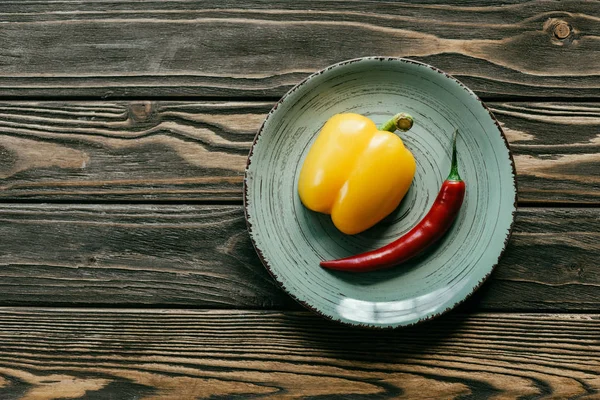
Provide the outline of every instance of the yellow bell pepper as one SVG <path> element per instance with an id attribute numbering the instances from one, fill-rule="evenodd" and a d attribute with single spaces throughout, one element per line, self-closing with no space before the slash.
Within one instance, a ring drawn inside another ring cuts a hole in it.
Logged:
<path id="1" fill-rule="evenodd" d="M 353 113 L 336 114 L 326 122 L 306 157 L 300 173 L 298 188 L 301 201 L 310 210 L 331 215 L 334 225 L 344 234 L 355 234 L 370 228 L 391 213 L 398 205 L 409 189 L 415 173 L 416 165 L 413 155 L 404 145 L 401 139 L 393 133 L 397 129 L 405 131 L 412 127 L 412 118 L 406 114 L 398 114 L 379 129 L 369 118 Z"/>

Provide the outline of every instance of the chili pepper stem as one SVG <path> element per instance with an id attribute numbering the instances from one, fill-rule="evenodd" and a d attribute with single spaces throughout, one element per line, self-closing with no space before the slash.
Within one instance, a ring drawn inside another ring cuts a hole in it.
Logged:
<path id="1" fill-rule="evenodd" d="M 458 129 L 455 129 L 453 136 L 452 153 L 451 169 L 448 177 L 447 180 L 452 181 L 461 181 L 461 179 L 458 170 L 458 162 L 457 157 L 456 142 L 458 133 Z"/>
<path id="2" fill-rule="evenodd" d="M 399 113 L 395 115 L 391 119 L 387 121 L 378 128 L 379 130 L 384 131 L 394 132 L 398 130 L 405 132 L 411 129 L 413 125 L 414 120 L 409 114 L 405 113 Z"/>

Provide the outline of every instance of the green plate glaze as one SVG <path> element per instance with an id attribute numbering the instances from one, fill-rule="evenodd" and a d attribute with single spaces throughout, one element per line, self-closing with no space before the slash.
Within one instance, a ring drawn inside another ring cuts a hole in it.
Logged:
<path id="1" fill-rule="evenodd" d="M 245 180 L 245 207 L 248 226 L 253 243 L 264 264 L 282 288 L 301 304 L 325 317 L 350 325 L 385 328 L 410 325 L 436 316 L 458 305 L 477 289 L 493 270 L 505 248 L 510 235 L 515 213 L 516 189 L 514 164 L 505 138 L 496 120 L 474 93 L 454 78 L 431 66 L 406 59 L 370 57 L 342 62 L 315 73 L 287 93 L 270 112 L 257 135 L 249 157 Z M 417 160 L 417 171 L 411 188 L 399 208 L 378 225 L 359 235 L 345 236 L 334 227 L 329 216 L 311 212 L 301 204 L 297 191 L 297 182 L 303 160 L 320 129 L 332 115 L 344 112 L 364 114 L 380 124 L 398 112 L 408 112 L 415 118 L 415 124 L 411 131 L 400 135 Z M 454 128 L 459 128 L 458 148 L 460 171 L 467 188 L 464 204 L 452 228 L 436 247 L 412 262 L 389 270 L 358 274 L 330 271 L 319 267 L 319 260 L 343 257 L 379 247 L 396 239 L 417 223 L 428 211 L 449 171 L 451 138 Z"/>

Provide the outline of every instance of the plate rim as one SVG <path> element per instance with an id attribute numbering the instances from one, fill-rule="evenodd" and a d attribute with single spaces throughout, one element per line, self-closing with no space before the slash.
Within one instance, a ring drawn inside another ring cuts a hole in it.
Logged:
<path id="1" fill-rule="evenodd" d="M 491 111 L 481 99 L 469 88 L 459 80 L 450 74 L 429 64 L 403 57 L 377 56 L 366 56 L 346 60 L 330 65 L 315 72 L 306 77 L 286 92 L 273 106 L 262 123 L 253 140 L 247 159 L 243 182 L 243 205 L 245 221 L 252 245 L 262 264 L 281 289 L 296 302 L 305 308 L 327 320 L 350 327 L 377 330 L 388 330 L 411 327 L 438 318 L 463 304 L 485 283 L 496 268 L 505 252 L 513 232 L 518 204 L 518 187 L 516 167 L 510 145 L 499 122 Z M 254 237 L 252 225 L 250 221 L 248 209 L 248 173 L 255 147 L 264 130 L 266 124 L 279 107 L 292 94 L 312 79 L 334 69 L 350 64 L 372 60 L 376 60 L 384 62 L 396 62 L 416 65 L 428 68 L 443 75 L 447 78 L 452 80 L 465 90 L 469 94 L 475 98 L 489 115 L 497 128 L 508 152 L 511 168 L 514 187 L 514 199 L 510 225 L 497 260 L 485 275 L 464 298 L 439 312 L 425 317 L 421 317 L 416 321 L 408 324 L 394 323 L 382 325 L 354 323 L 333 317 L 325 314 L 307 302 L 299 299 L 286 288 L 284 284 L 273 271 L 271 266 L 258 246 Z"/>

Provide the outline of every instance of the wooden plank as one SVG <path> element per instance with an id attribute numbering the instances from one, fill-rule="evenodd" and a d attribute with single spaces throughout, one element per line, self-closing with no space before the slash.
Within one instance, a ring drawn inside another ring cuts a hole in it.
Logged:
<path id="1" fill-rule="evenodd" d="M 554 202 L 581 203 L 596 204 L 600 203 L 600 103 L 490 103 L 490 107 L 502 126 L 509 140 L 517 168 L 518 188 L 518 198 L 520 202 L 547 204 Z"/>
<path id="2" fill-rule="evenodd" d="M 272 103 L 168 103 L 134 102 L 0 103 L 0 193 L 1 199 L 113 200 L 214 200 L 241 199 L 241 189 L 247 155 L 254 136 Z"/>
<path id="3" fill-rule="evenodd" d="M 0 205 L 0 285 L 0 304 L 111 304 L 178 305 L 221 307 L 265 308 L 293 306 L 293 301 L 283 294 L 260 263 L 250 243 L 241 206 L 211 206 L 39 205 Z"/>
<path id="4" fill-rule="evenodd" d="M 247 233 L 242 208 L 238 206 L 166 205 L 18 205 L 2 204 L 0 212 L 0 305 L 135 305 L 281 309 L 300 309 L 293 301 L 279 289 L 258 260 Z M 600 240 L 600 209 L 560 209 L 526 208 L 518 211 L 514 233 L 507 250 L 492 278 L 467 305 L 465 309 L 518 310 L 591 311 L 600 309 Z"/>
<path id="5" fill-rule="evenodd" d="M 395 331 L 372 331 L 345 328 L 304 313 L 156 310 L 22 309 L 0 309 L 0 397 L 13 399 L 106 398 L 164 399 L 247 398 L 252 395 L 273 398 L 298 398 L 327 397 L 395 399 L 514 398 L 596 398 L 600 389 L 600 318 L 599 314 L 497 314 L 451 315 L 419 327 Z"/>
<path id="6" fill-rule="evenodd" d="M 254 136 L 272 103 L 265 102 L 0 102 L 0 199 L 5 201 L 29 199 L 59 201 L 156 201 L 241 200 L 241 187 L 247 154 Z M 517 167 L 520 201 L 530 203 L 600 203 L 600 151 L 600 103 L 526 103 L 511 102 L 489 104 L 500 121 L 510 141 Z"/>
<path id="7" fill-rule="evenodd" d="M 524 2 L 497 0 L 458 5 L 442 0 L 398 2 L 344 1 L 265 1 L 255 0 L 212 2 L 206 1 L 110 1 L 76 2 L 59 0 L 46 3 L 35 1 L 3 2 L 0 6 L 2 26 L 2 51 L 0 55 L 0 96 L 95 96 L 99 97 L 124 96 L 246 96 L 279 96 L 311 72 L 344 59 L 373 55 L 409 57 L 432 64 L 454 75 L 483 96 L 549 96 L 588 97 L 600 95 L 600 71 L 598 67 L 600 27 L 597 20 L 600 9 L 598 3 L 581 0 Z"/>

